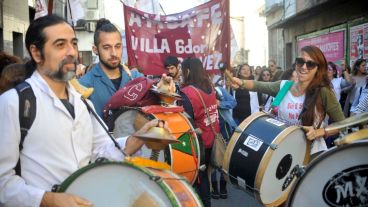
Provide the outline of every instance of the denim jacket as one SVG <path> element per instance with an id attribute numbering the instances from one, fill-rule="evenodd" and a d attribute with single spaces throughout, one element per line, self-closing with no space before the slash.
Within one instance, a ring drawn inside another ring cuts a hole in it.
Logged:
<path id="1" fill-rule="evenodd" d="M 105 105 L 108 101 L 117 91 L 112 82 L 103 71 L 100 66 L 100 64 L 98 64 L 78 80 L 82 85 L 86 87 L 91 87 L 95 89 L 92 94 L 89 98 L 92 102 L 98 115 L 102 117 L 103 113 L 103 109 Z M 121 77 L 122 77 L 119 89 L 123 87 L 131 80 L 138 77 L 143 76 L 143 74 L 138 72 L 132 69 L 130 77 L 120 66 Z"/>

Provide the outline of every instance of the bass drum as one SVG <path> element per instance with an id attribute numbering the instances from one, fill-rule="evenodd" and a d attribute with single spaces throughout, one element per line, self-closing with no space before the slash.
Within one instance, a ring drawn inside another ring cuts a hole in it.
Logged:
<path id="1" fill-rule="evenodd" d="M 309 164 L 303 176 L 296 183 L 288 201 L 288 206 L 296 207 L 303 206 L 335 206 L 333 207 L 354 206 L 359 207 L 368 206 L 368 144 L 368 140 L 364 140 L 362 141 L 357 141 L 346 145 L 334 147 L 320 155 Z M 363 139 L 368 139 L 368 129 L 366 129 L 364 134 L 359 131 L 348 135 L 346 137 L 350 136 L 363 135 Z"/>
<path id="2" fill-rule="evenodd" d="M 307 164 L 309 160 L 310 148 L 310 144 L 306 139 L 303 131 L 300 127 L 294 126 L 289 126 L 285 123 L 272 117 L 271 115 L 262 112 L 258 112 L 245 119 L 239 126 L 243 133 L 234 132 L 228 145 L 225 154 L 223 166 L 227 176 L 231 183 L 240 187 L 249 192 L 259 201 L 266 206 L 277 206 L 286 201 L 292 185 L 295 182 L 298 166 Z"/>
<path id="3" fill-rule="evenodd" d="M 165 120 L 168 124 L 168 127 L 179 142 L 180 143 L 171 144 L 164 150 L 160 151 L 158 161 L 165 162 L 171 166 L 172 171 L 186 178 L 192 184 L 194 183 L 197 177 L 200 163 L 200 148 L 198 139 L 190 122 L 182 113 L 177 113 L 171 112 L 146 114 L 138 109 L 133 109 L 122 109 L 114 122 L 114 128 L 113 133 L 115 137 L 128 136 L 134 133 L 150 120 L 155 119 Z M 151 150 L 144 145 L 142 148 L 143 157 L 150 158 L 151 154 Z"/>
<path id="4" fill-rule="evenodd" d="M 70 176 L 58 187 L 57 192 L 64 192 L 79 196 L 92 202 L 94 207 L 116 207 L 127 206 L 140 207 L 151 206 L 155 207 L 161 206 L 165 207 L 178 206 L 202 206 L 199 198 L 190 185 L 190 184 L 177 175 L 169 171 L 137 167 L 130 164 L 118 162 L 102 162 L 104 163 L 92 164 L 87 166 L 77 171 Z"/>

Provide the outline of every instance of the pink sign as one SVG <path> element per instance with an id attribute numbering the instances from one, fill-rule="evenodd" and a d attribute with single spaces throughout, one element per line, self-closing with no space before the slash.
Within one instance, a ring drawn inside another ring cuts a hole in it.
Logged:
<path id="1" fill-rule="evenodd" d="M 300 40 L 297 42 L 298 46 L 298 52 L 303 47 L 308 45 L 312 45 L 316 46 L 321 49 L 325 56 L 327 61 L 336 62 L 337 62 L 344 58 L 344 51 L 345 53 L 344 44 L 344 31 L 337 31 L 339 32 L 334 32 L 322 35 L 316 37 L 308 38 Z"/>
<path id="2" fill-rule="evenodd" d="M 350 61 L 351 65 L 358 59 L 363 59 L 361 58 L 367 59 L 368 57 L 368 22 L 364 24 L 358 25 L 350 28 Z"/>
<path id="3" fill-rule="evenodd" d="M 149 75 L 160 75 L 165 72 L 163 62 L 166 57 L 170 55 L 178 57 L 181 60 L 187 57 L 196 57 L 202 60 L 205 69 L 210 72 L 218 72 L 218 62 L 230 63 L 230 33 L 229 0 L 213 0 L 189 10 L 176 14 L 164 16 L 146 13 L 124 5 L 125 25 L 128 59 L 129 66 L 137 66 L 143 69 L 144 74 Z"/>

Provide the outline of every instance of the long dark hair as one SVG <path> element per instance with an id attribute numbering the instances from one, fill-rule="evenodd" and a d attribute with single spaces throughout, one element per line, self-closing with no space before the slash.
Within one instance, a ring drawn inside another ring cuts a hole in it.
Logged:
<path id="1" fill-rule="evenodd" d="M 357 75 L 360 65 L 364 62 L 366 62 L 366 60 L 364 59 L 358 59 L 354 62 L 353 69 L 352 75 L 353 73 L 353 75 Z"/>
<path id="2" fill-rule="evenodd" d="M 244 63 L 244 64 L 239 65 L 237 73 L 237 77 L 241 79 L 251 80 L 255 80 L 254 79 L 253 73 L 250 66 L 248 63 Z M 241 71 L 244 66 L 248 66 L 250 71 L 250 76 L 248 77 L 244 77 L 241 75 Z"/>
<path id="3" fill-rule="evenodd" d="M 332 63 L 334 62 L 329 61 L 328 63 L 328 67 L 329 65 L 333 70 L 333 78 L 337 78 L 338 76 L 337 72 L 337 68 L 336 64 Z"/>
<path id="4" fill-rule="evenodd" d="M 322 120 L 324 119 L 325 111 L 323 107 L 322 102 L 320 95 L 320 90 L 324 87 L 328 89 L 328 90 L 332 90 L 330 84 L 327 73 L 327 62 L 325 57 L 322 52 L 318 47 L 310 45 L 311 46 L 306 46 L 301 49 L 301 51 L 306 53 L 310 56 L 312 60 L 318 64 L 317 68 L 318 67 L 314 77 L 306 89 L 305 98 L 303 109 L 303 113 L 301 115 L 301 120 L 302 124 L 308 126 L 312 126 L 314 121 L 315 115 L 315 107 L 319 114 L 323 115 Z"/>
<path id="5" fill-rule="evenodd" d="M 201 61 L 197 58 L 191 58 L 189 57 L 184 60 L 181 65 L 182 67 L 182 73 L 184 82 L 183 85 L 195 84 L 197 86 L 206 91 L 208 91 L 212 90 L 211 82 L 208 75 L 203 67 L 203 65 Z"/>

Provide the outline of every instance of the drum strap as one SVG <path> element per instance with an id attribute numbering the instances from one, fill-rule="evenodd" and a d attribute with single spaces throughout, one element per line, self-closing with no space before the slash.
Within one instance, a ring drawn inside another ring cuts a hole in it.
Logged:
<path id="1" fill-rule="evenodd" d="M 200 93 L 195 87 L 191 86 L 189 87 L 193 88 L 195 92 L 196 92 L 200 99 L 205 110 L 206 115 L 206 119 L 207 117 L 209 124 L 210 122 L 211 129 L 215 136 L 217 134 L 214 127 L 209 115 L 206 105 Z"/>
<path id="2" fill-rule="evenodd" d="M 193 145 L 193 140 L 192 140 L 195 134 L 195 133 L 194 131 L 190 132 L 192 133 L 192 135 L 189 140 L 190 140 L 191 148 L 192 155 L 196 166 L 196 170 L 198 170 L 197 165 L 198 167 L 198 162 L 197 155 L 195 151 L 194 144 Z"/>
<path id="3" fill-rule="evenodd" d="M 281 102 L 285 96 L 286 94 L 294 83 L 293 81 L 287 81 L 280 90 L 277 94 L 273 102 L 272 103 L 271 108 L 273 108 L 278 107 Z"/>

